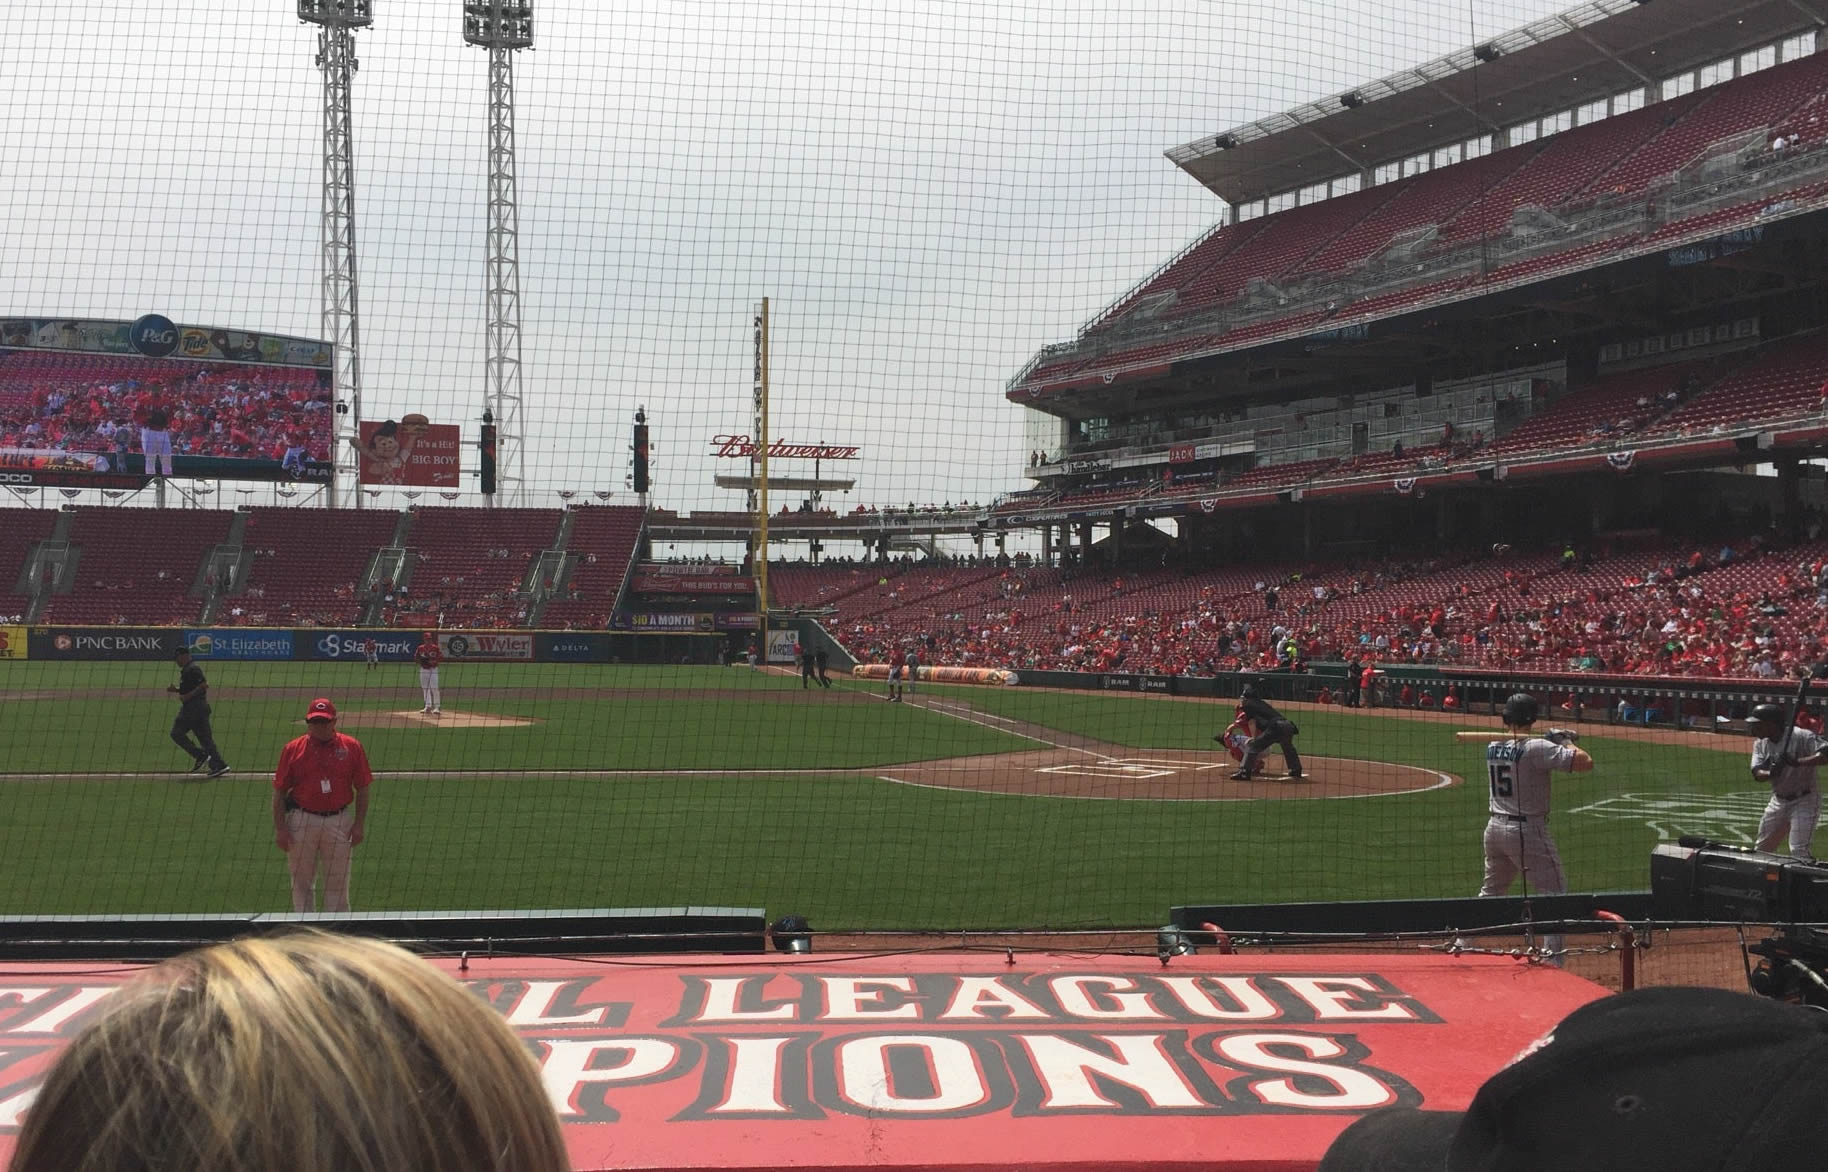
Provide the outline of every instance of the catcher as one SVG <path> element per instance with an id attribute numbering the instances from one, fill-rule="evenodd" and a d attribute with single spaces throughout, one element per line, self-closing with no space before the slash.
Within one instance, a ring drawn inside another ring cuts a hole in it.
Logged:
<path id="1" fill-rule="evenodd" d="M 1540 702 L 1525 692 L 1508 697 L 1502 713 L 1507 736 L 1489 741 L 1485 753 L 1489 784 L 1489 818 L 1483 834 L 1484 874 L 1480 897 L 1503 896 L 1520 877 L 1524 895 L 1563 893 L 1567 888 L 1562 863 L 1548 827 L 1551 772 L 1587 772 L 1593 770 L 1592 756 L 1576 745 L 1578 734 L 1568 729 L 1552 728 L 1542 737 L 1530 733 L 1540 714 Z M 1544 945 L 1552 959 L 1561 952 L 1563 941 L 1560 935 L 1544 936 Z"/>
<path id="2" fill-rule="evenodd" d="M 1249 742 L 1255 735 L 1255 728 L 1244 708 L 1235 709 L 1233 721 L 1219 734 L 1215 735 L 1213 739 L 1223 745 L 1231 759 L 1236 763 L 1242 763 Z"/>
<path id="3" fill-rule="evenodd" d="M 1785 711 L 1780 705 L 1767 703 L 1755 706 L 1749 715 L 1757 738 L 1751 754 L 1752 776 L 1771 785 L 1772 795 L 1762 815 L 1756 840 L 1759 851 L 1776 852 L 1788 838 L 1789 854 L 1805 860 L 1811 857 L 1811 841 L 1820 814 L 1821 796 L 1816 784 L 1816 765 L 1822 761 L 1828 743 L 1819 735 L 1802 727 L 1785 728 Z"/>

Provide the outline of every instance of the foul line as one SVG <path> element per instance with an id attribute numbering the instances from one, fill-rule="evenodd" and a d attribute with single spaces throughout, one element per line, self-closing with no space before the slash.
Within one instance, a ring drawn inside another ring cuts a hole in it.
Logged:
<path id="1" fill-rule="evenodd" d="M 1029 740 L 1052 748 L 1082 753 L 1106 761 L 1115 760 L 1112 756 L 1091 750 L 1054 741 L 1012 728 L 999 728 L 993 721 L 1010 725 L 1023 723 L 1012 719 L 991 716 L 977 712 L 969 706 L 948 701 L 930 700 L 923 703 L 917 703 L 916 707 L 958 720 Z M 972 715 L 961 715 L 960 711 L 948 711 L 955 708 Z M 983 715 L 986 719 L 973 719 Z"/>
<path id="2" fill-rule="evenodd" d="M 1457 780 L 1451 775 L 1413 766 L 1400 766 L 1434 774 L 1439 779 L 1434 784 L 1416 789 L 1328 795 L 1323 797 L 1280 798 L 1263 795 L 1166 797 L 1013 792 L 920 782 L 884 775 L 876 775 L 874 779 L 908 787 L 982 796 L 1048 800 L 1174 804 L 1240 802 L 1277 802 L 1376 798 L 1425 793 L 1453 786 Z M 1388 762 L 1372 762 L 1389 766 Z"/>

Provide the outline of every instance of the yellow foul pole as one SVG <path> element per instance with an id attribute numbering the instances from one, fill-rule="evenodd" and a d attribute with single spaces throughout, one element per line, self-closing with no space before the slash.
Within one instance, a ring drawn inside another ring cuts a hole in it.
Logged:
<path id="1" fill-rule="evenodd" d="M 761 654 L 766 663 L 768 643 L 768 532 L 769 510 L 768 477 L 769 415 L 768 405 L 769 385 L 769 299 L 765 296 L 761 302 L 758 361 L 759 385 L 759 433 L 755 440 L 759 456 L 757 482 L 757 533 L 758 545 L 754 559 L 757 593 L 758 625 Z"/>

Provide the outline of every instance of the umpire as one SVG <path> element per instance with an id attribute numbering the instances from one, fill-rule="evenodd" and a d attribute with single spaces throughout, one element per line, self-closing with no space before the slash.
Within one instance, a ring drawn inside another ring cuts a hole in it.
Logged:
<path id="1" fill-rule="evenodd" d="M 180 671 L 179 683 L 168 686 L 167 691 L 178 695 L 180 709 L 171 727 L 170 738 L 193 759 L 190 774 L 205 773 L 212 779 L 227 774 L 230 768 L 221 755 L 214 740 L 211 725 L 211 708 L 208 702 L 208 685 L 204 672 L 194 662 L 188 647 L 179 647 L 174 656 Z"/>
<path id="2" fill-rule="evenodd" d="M 1232 780 L 1252 780 L 1263 753 L 1272 746 L 1279 746 L 1285 761 L 1288 778 L 1302 778 L 1303 770 L 1299 754 L 1294 745 L 1294 737 L 1300 732 L 1297 726 L 1259 696 L 1259 681 L 1252 681 L 1241 690 L 1238 708 L 1253 724 L 1255 734 L 1247 744 L 1239 770 L 1231 776 Z"/>

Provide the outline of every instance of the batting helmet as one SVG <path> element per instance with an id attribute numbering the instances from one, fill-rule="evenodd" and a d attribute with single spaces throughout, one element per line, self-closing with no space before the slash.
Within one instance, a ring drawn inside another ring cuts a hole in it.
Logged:
<path id="1" fill-rule="evenodd" d="M 1536 698 L 1527 693 L 1517 693 L 1510 696 L 1504 705 L 1502 718 L 1505 725 L 1512 727 L 1521 727 L 1530 725 L 1538 719 L 1540 712 L 1540 705 Z"/>
<path id="2" fill-rule="evenodd" d="M 1764 703 L 1753 707 L 1750 712 L 1750 720 L 1755 723 L 1768 724 L 1781 727 L 1785 716 L 1784 710 L 1778 704 Z"/>

